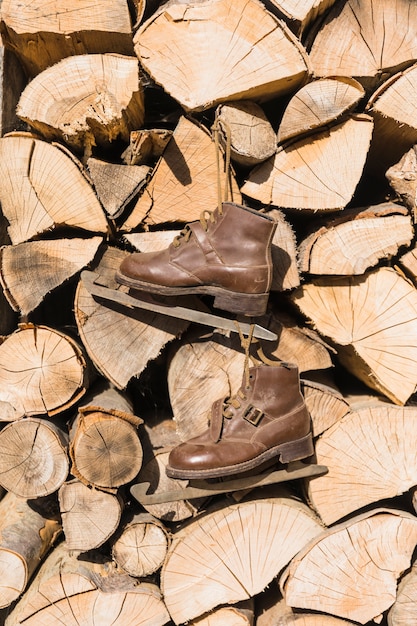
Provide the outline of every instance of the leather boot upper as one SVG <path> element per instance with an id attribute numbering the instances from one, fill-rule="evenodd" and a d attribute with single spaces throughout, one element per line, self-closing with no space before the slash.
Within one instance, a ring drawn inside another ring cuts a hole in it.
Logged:
<path id="1" fill-rule="evenodd" d="M 276 227 L 276 222 L 268 216 L 252 209 L 233 203 L 223 203 L 221 210 L 217 209 L 200 220 L 187 225 L 181 236 L 176 238 L 166 250 L 146 253 L 133 253 L 123 261 L 120 267 L 120 273 L 129 278 L 156 285 L 175 287 L 190 287 L 200 285 L 213 285 L 241 293 L 264 293 L 269 291 L 272 279 L 271 243 Z"/>
<path id="2" fill-rule="evenodd" d="M 263 365 L 249 369 L 249 386 L 243 381 L 238 393 L 230 400 L 220 399 L 213 403 L 210 416 L 210 425 L 204 433 L 178 446 L 171 451 L 169 462 L 170 467 L 186 470 L 207 470 L 240 464 L 255 458 L 267 450 L 289 442 L 301 440 L 311 432 L 311 421 L 300 390 L 297 366 L 290 364 L 284 364 L 279 367 Z"/>

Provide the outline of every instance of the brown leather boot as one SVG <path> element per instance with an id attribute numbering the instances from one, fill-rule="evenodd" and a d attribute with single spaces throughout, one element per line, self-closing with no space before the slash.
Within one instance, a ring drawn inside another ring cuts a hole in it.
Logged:
<path id="1" fill-rule="evenodd" d="M 169 477 L 182 479 L 223 477 L 247 471 L 275 458 L 283 463 L 303 459 L 311 456 L 314 452 L 310 417 L 300 390 L 298 370 L 296 365 L 282 362 L 279 366 L 260 365 L 249 369 L 237 394 L 228 400 L 221 399 L 214 402 L 211 409 L 210 425 L 203 434 L 177 446 L 171 451 L 166 472 Z"/>
<path id="2" fill-rule="evenodd" d="M 226 202 L 212 212 L 205 211 L 200 220 L 187 225 L 164 251 L 132 254 L 123 261 L 116 275 L 117 282 L 135 289 L 161 295 L 174 296 L 189 294 L 207 294 L 215 297 L 214 307 L 234 313 L 257 316 L 265 313 L 272 277 L 271 242 L 277 223 L 267 215 L 235 203 Z"/>

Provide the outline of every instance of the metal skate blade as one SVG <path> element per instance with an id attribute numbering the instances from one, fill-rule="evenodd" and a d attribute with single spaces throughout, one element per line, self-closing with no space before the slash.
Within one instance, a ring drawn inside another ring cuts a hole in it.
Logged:
<path id="1" fill-rule="evenodd" d="M 162 304 L 145 297 L 134 297 L 122 291 L 98 284 L 99 275 L 94 272 L 85 270 L 81 274 L 81 278 L 90 294 L 94 297 L 103 299 L 108 302 L 112 302 L 130 308 L 150 311 L 171 317 L 182 319 L 204 325 L 234 332 L 239 332 L 239 328 L 242 333 L 248 335 L 250 334 L 252 327 L 249 323 L 239 321 L 239 326 L 231 319 L 218 315 L 181 306 Z M 253 336 L 257 338 L 264 339 L 270 341 L 276 341 L 278 338 L 275 333 L 257 324 L 253 325 Z M 141 293 L 136 291 L 134 292 L 137 294 Z"/>
<path id="2" fill-rule="evenodd" d="M 242 478 L 228 479 L 223 482 L 209 482 L 205 480 L 192 480 L 189 485 L 181 489 L 176 489 L 159 493 L 147 493 L 150 486 L 149 482 L 138 483 L 132 486 L 130 490 L 134 498 L 143 505 L 159 504 L 197 498 L 204 498 L 226 493 L 251 489 L 258 487 L 280 483 L 303 478 L 313 478 L 325 474 L 329 471 L 326 466 L 314 464 L 305 464 L 301 462 L 292 462 L 284 469 Z"/>

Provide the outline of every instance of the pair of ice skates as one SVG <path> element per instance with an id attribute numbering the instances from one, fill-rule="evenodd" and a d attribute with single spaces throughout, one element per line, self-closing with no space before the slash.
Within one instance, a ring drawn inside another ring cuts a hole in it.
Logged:
<path id="1" fill-rule="evenodd" d="M 214 297 L 214 308 L 242 316 L 257 317 L 265 314 L 272 280 L 271 244 L 277 223 L 268 215 L 236 203 L 222 202 L 213 212 L 205 211 L 198 221 L 188 224 L 164 251 L 131 254 L 122 263 L 116 275 L 117 282 L 130 288 L 132 295 L 96 286 L 92 273 L 83 273 L 92 294 L 118 302 L 149 309 L 217 327 L 236 329 L 232 320 L 215 314 L 192 311 L 178 307 L 165 307 L 141 298 L 141 293 L 176 297 L 181 295 L 198 294 Z M 203 493 L 233 490 L 267 482 L 280 482 L 295 478 L 312 476 L 325 472 L 324 467 L 299 462 L 312 456 L 314 451 L 310 417 L 301 393 L 298 369 L 294 364 L 278 362 L 273 365 L 245 366 L 241 387 L 233 397 L 218 399 L 211 407 L 209 426 L 203 434 L 179 445 L 171 451 L 166 472 L 169 477 L 201 481 L 189 488 L 191 495 L 182 491 L 182 497 L 197 497 Z M 253 476 L 249 473 L 276 460 L 287 467 L 271 473 Z M 247 324 L 239 331 L 244 333 L 247 325 L 254 337 L 275 338 L 273 333 L 259 326 Z M 235 476 L 229 483 L 212 484 L 206 480 Z M 138 499 L 146 497 L 141 488 L 136 485 Z"/>

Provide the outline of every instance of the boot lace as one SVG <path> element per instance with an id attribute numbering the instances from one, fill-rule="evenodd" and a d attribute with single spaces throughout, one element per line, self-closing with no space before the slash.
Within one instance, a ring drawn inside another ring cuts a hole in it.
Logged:
<path id="1" fill-rule="evenodd" d="M 234 412 L 232 409 L 239 409 L 247 399 L 245 392 L 251 390 L 250 360 L 255 366 L 257 363 L 256 359 L 250 354 L 250 348 L 253 343 L 259 343 L 258 340 L 253 338 L 253 334 L 255 326 L 252 322 L 250 326 L 249 335 L 245 337 L 240 327 L 239 322 L 235 319 L 235 324 L 237 327 L 241 344 L 245 351 L 244 372 L 243 376 L 244 384 L 234 395 L 225 399 L 223 403 L 223 416 L 227 419 L 232 419 Z M 256 353 L 260 361 L 266 365 L 278 367 L 287 365 L 282 360 L 278 359 L 274 360 L 266 356 L 260 344 L 257 349 Z"/>
<path id="2" fill-rule="evenodd" d="M 214 123 L 212 127 L 212 135 L 214 138 L 216 156 L 217 176 L 218 206 L 218 217 L 223 214 L 222 203 L 228 201 L 229 191 L 232 196 L 231 175 L 231 131 L 229 126 L 225 121 L 219 122 L 219 115 L 217 109 Z M 179 247 L 183 243 L 187 243 L 191 237 L 192 231 L 187 223 L 185 226 L 175 238 L 172 243 L 175 248 Z M 213 211 L 207 210 L 203 210 L 199 217 L 200 222 L 204 230 L 207 232 L 210 223 L 216 223 L 217 218 Z M 225 147 L 224 151 L 225 155 L 224 166 L 225 180 L 223 194 L 221 187 L 221 168 L 222 150 L 220 146 L 220 134 L 222 131 L 225 136 Z"/>
<path id="3" fill-rule="evenodd" d="M 246 338 L 241 330 L 238 321 L 234 320 L 237 327 L 241 344 L 245 351 L 244 372 L 244 385 L 232 396 L 226 398 L 223 404 L 223 416 L 227 419 L 232 418 L 233 414 L 232 407 L 238 410 L 247 399 L 245 392 L 251 390 L 251 385 L 250 381 L 251 377 L 250 372 L 250 360 L 254 361 L 250 354 L 250 348 L 253 338 L 253 334 L 255 326 L 252 322 L 250 326 L 249 334 Z"/>

